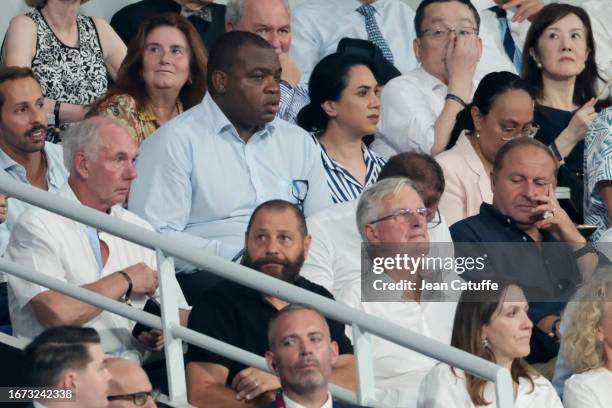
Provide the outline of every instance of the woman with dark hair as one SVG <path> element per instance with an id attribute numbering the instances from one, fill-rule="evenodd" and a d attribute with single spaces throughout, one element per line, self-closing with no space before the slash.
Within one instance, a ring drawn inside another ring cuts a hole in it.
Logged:
<path id="1" fill-rule="evenodd" d="M 521 136 L 534 137 L 539 128 L 533 123 L 534 97 L 530 86 L 518 76 L 509 72 L 493 72 L 485 76 L 479 84 L 471 103 L 458 114 L 450 139 L 457 142 L 452 148 L 435 157 L 444 172 L 446 186 L 439 205 L 439 209 L 450 225 L 465 218 L 479 213 L 480 207 L 483 202 L 491 203 L 492 197 L 490 178 L 493 160 L 500 147 L 508 141 Z"/>
<path id="2" fill-rule="evenodd" d="M 7 30 L 5 47 L 1 62 L 5 66 L 22 66 L 31 68 L 40 84 L 45 98 L 44 106 L 49 118 L 49 122 L 57 127 L 62 123 L 75 122 L 83 119 L 88 110 L 88 106 L 107 91 L 108 77 L 115 79 L 120 65 L 126 54 L 126 48 L 123 42 L 106 21 L 96 17 L 88 17 L 80 14 L 81 4 L 89 0 L 25 0 L 26 4 L 35 8 L 25 15 L 13 17 Z"/>
<path id="3" fill-rule="evenodd" d="M 536 89 L 536 97 L 535 122 L 542 128 L 536 138 L 549 146 L 561 165 L 558 176 L 558 185 L 571 188 L 571 202 L 563 207 L 575 222 L 582 223 L 583 215 L 583 177 L 584 137 L 591 123 L 597 115 L 595 110 L 596 84 L 598 77 L 595 55 L 595 45 L 589 18 L 587 14 L 582 8 L 566 4 L 556 3 L 545 6 L 535 17 L 528 32 L 523 49 L 522 77 Z"/>
<path id="4" fill-rule="evenodd" d="M 196 30 L 186 18 L 174 13 L 165 13 L 153 17 L 142 23 L 137 34 L 129 44 L 128 55 L 122 64 L 115 84 L 104 98 L 96 102 L 91 111 L 90 115 L 101 115 L 114 117 L 121 121 L 139 144 L 160 126 L 183 111 L 192 107 L 201 101 L 206 91 L 206 55 L 204 46 Z"/>
<path id="5" fill-rule="evenodd" d="M 304 107 L 298 115 L 297 124 L 311 133 L 321 148 L 321 156 L 326 173 L 329 188 L 334 203 L 346 202 L 357 199 L 364 188 L 376 182 L 379 173 L 385 161 L 369 149 L 363 142 L 364 136 L 375 134 L 380 110 L 379 85 L 368 60 L 357 56 L 334 53 L 322 59 L 315 67 L 310 77 L 309 86 L 310 104 Z"/>
<path id="6" fill-rule="evenodd" d="M 451 345 L 506 368 L 510 371 L 513 380 L 514 408 L 562 408 L 561 402 L 550 382 L 531 369 L 523 360 L 530 352 L 530 341 L 533 325 L 527 314 L 528 304 L 521 288 L 515 284 L 504 280 L 498 281 L 498 290 L 483 291 L 479 290 L 470 290 L 462 292 L 455 314 Z M 496 408 L 494 384 L 490 382 L 443 363 L 439 363 L 428 373 L 420 387 L 417 408 L 471 408 L 485 406 L 489 408 Z"/>

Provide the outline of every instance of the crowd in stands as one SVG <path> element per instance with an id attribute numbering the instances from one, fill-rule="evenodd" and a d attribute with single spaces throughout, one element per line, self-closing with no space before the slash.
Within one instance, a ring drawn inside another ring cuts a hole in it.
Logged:
<path id="1" fill-rule="evenodd" d="M 162 234 L 190 248 L 258 271 L 262 279 L 277 279 L 504 367 L 511 373 L 515 407 L 600 408 L 612 406 L 612 225 L 612 36 L 608 0 L 587 0 L 580 6 L 541 0 L 421 0 L 414 11 L 402 0 L 309 0 L 292 9 L 286 0 L 228 0 L 225 6 L 210 0 L 140 0 L 117 11 L 110 22 L 81 14 L 82 0 L 25 0 L 32 10 L 12 19 L 3 40 L 0 68 L 0 163 L 6 176 L 133 225 Z M 185 351 L 187 396 L 194 407 L 261 407 L 314 408 L 353 407 L 331 398 L 328 381 L 355 392 L 358 383 L 352 326 L 328 318 L 307 304 L 291 304 L 277 295 L 251 289 L 178 259 L 168 289 L 177 300 L 180 325 L 264 357 L 272 374 L 190 344 Z M 0 276 L 0 325 L 2 330 L 30 341 L 23 354 L 28 385 L 74 392 L 73 401 L 34 400 L 35 408 L 165 406 L 156 400 L 159 386 L 165 391 L 164 333 L 16 276 Z M 0 193 L 0 255 L 8 261 L 140 309 L 162 311 L 155 251 Z M 496 407 L 494 383 L 370 334 L 372 368 L 378 403 L 401 408 Z M 403 257 L 423 261 L 411 265 L 383 262 Z M 426 259 L 451 260 L 431 266 Z M 468 268 L 468 258 L 483 267 Z"/>

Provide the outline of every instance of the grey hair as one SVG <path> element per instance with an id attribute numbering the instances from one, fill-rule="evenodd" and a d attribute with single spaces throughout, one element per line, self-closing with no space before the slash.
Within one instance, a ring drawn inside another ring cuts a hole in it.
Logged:
<path id="1" fill-rule="evenodd" d="M 274 351 L 274 347 L 273 338 L 274 332 L 278 319 L 283 316 L 292 312 L 305 310 L 307 311 L 311 311 L 318 315 L 325 323 L 327 337 L 331 339 L 329 328 L 325 317 L 320 311 L 313 307 L 309 305 L 298 303 L 292 303 L 294 304 L 289 304 L 278 311 L 269 322 L 268 327 L 268 341 L 270 350 Z"/>
<path id="2" fill-rule="evenodd" d="M 88 159 L 96 161 L 99 150 L 100 144 L 100 129 L 109 125 L 115 125 L 123 128 L 122 124 L 115 118 L 109 117 L 95 116 L 73 124 L 65 131 L 62 141 L 64 163 L 68 171 L 72 173 L 74 163 L 73 160 L 76 153 L 81 152 L 85 153 Z"/>
<path id="3" fill-rule="evenodd" d="M 228 0 L 226 5 L 225 20 L 226 23 L 230 23 L 234 25 L 237 25 L 242 17 L 242 15 L 244 0 Z M 288 0 L 283 0 L 286 10 L 290 17 L 291 14 L 291 10 L 289 5 Z"/>
<path id="4" fill-rule="evenodd" d="M 414 182 L 408 178 L 402 177 L 391 177 L 377 182 L 364 190 L 359 199 L 356 212 L 356 220 L 358 229 L 363 241 L 367 241 L 365 230 L 365 225 L 370 223 L 382 215 L 380 213 L 381 202 L 383 198 L 389 195 L 394 195 L 400 192 L 403 188 L 407 186 L 416 190 Z"/>

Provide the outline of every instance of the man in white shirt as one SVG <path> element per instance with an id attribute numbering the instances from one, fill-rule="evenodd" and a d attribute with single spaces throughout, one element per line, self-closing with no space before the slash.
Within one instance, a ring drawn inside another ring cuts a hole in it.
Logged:
<path id="1" fill-rule="evenodd" d="M 478 34 L 480 20 L 478 13 L 469 0 L 425 0 L 418 5 L 414 23 L 417 37 L 413 42 L 414 52 L 421 66 L 413 71 L 393 79 L 385 86 L 381 98 L 381 115 L 378 128 L 380 132 L 372 146 L 373 150 L 386 157 L 406 151 L 419 151 L 435 155 L 445 150 L 458 113 L 464 108 L 471 99 L 474 89 L 474 74 L 482 53 L 482 42 Z"/>
<path id="2" fill-rule="evenodd" d="M 100 338 L 94 329 L 78 327 L 63 326 L 47 329 L 35 338 L 24 350 L 24 371 L 28 378 L 29 387 L 52 388 L 56 394 L 53 399 L 37 400 L 33 402 L 33 408 L 103 408 L 108 406 L 107 395 L 111 375 L 105 366 L 105 357 L 100 342 Z"/>
<path id="3" fill-rule="evenodd" d="M 612 80 L 612 27 L 609 22 L 612 21 L 612 8 L 609 1 L 605 0 L 587 0 L 580 6 L 587 11 L 591 22 L 596 48 L 596 61 L 600 74 L 604 81 L 600 86 L 602 89 L 605 83 Z M 610 89 L 612 84 L 608 84 L 607 97 L 612 96 Z"/>
<path id="4" fill-rule="evenodd" d="M 359 408 L 355 406 L 334 401 L 328 389 L 328 383 L 333 368 L 338 358 L 338 344 L 331 340 L 330 329 L 324 317 L 315 309 L 309 306 L 294 304 L 289 304 L 279 311 L 269 324 L 268 335 L 269 351 L 266 352 L 266 361 L 269 368 L 275 371 L 280 379 L 282 391 L 276 395 L 276 400 L 264 408 L 272 408 L 284 407 L 289 408 Z"/>
<path id="5" fill-rule="evenodd" d="M 433 293 L 423 289 L 423 282 L 436 282 L 435 275 L 425 274 L 424 269 L 410 269 L 400 266 L 390 266 L 388 262 L 401 254 L 411 257 L 420 257 L 424 254 L 435 257 L 431 250 L 426 250 L 430 246 L 425 209 L 430 211 L 414 188 L 413 182 L 406 178 L 392 177 L 378 182 L 364 191 L 357 206 L 357 223 L 364 241 L 368 242 L 368 256 L 371 261 L 385 256 L 384 271 L 366 268 L 361 272 L 361 280 L 345 285 L 337 300 L 383 320 L 388 320 L 415 332 L 446 344 L 450 344 L 456 301 L 428 301 Z M 436 363 L 433 359 L 376 336 L 371 336 L 375 387 L 398 392 L 398 401 L 394 405 L 406 408 L 415 407 L 420 382 Z M 411 285 L 402 290 L 386 288 L 382 285 L 395 285 L 409 281 Z M 452 272 L 441 271 L 441 280 L 447 281 Z M 347 336 L 352 336 L 352 328 L 347 326 Z"/>
<path id="6" fill-rule="evenodd" d="M 7 251 L 8 259 L 22 266 L 35 270 L 67 283 L 75 284 L 102 295 L 142 308 L 148 299 L 157 293 L 156 257 L 153 251 L 37 207 L 33 207 L 24 213 L 15 227 Z M 66 167 L 70 169 L 69 179 L 59 192 L 60 196 L 146 229 L 153 230 L 146 222 L 122 207 L 136 174 L 134 163 L 138 145 L 120 124 L 109 118 L 95 117 L 74 125 L 66 132 L 63 144 Z M 97 329 L 102 339 L 102 344 L 106 352 L 141 362 L 145 349 L 161 350 L 161 332 L 154 330 L 142 332 L 137 341 L 131 334 L 133 323 L 127 319 L 65 295 L 10 275 L 9 280 L 9 307 L 15 336 L 32 338 L 48 327 L 65 325 L 88 326 Z M 188 306 L 177 283 L 173 279 L 173 289 L 179 302 L 181 321 L 186 322 Z"/>
<path id="7" fill-rule="evenodd" d="M 337 204 L 307 218 L 307 224 L 312 236 L 310 250 L 301 272 L 304 277 L 323 286 L 336 297 L 346 285 L 359 280 L 361 269 L 361 251 L 362 239 L 355 220 L 357 201 Z M 408 152 L 390 158 L 381 171 L 378 181 L 391 177 L 407 177 L 414 182 L 426 206 L 433 211 L 428 225 L 431 242 L 440 243 L 448 243 L 452 242 L 448 226 L 437 208 L 440 199 L 444 190 L 444 179 L 442 170 L 435 160 L 428 155 L 414 152 Z"/>
<path id="8" fill-rule="evenodd" d="M 300 70 L 296 63 L 289 55 L 292 40 L 290 10 L 287 0 L 228 0 L 225 17 L 226 21 L 225 26 L 226 31 L 240 30 L 252 32 L 261 36 L 273 47 L 278 55 L 282 70 L 280 84 L 280 104 L 277 116 L 295 124 L 299 110 L 309 103 L 308 87 L 298 84 L 300 77 Z"/>
<path id="9" fill-rule="evenodd" d="M 475 76 L 477 82 L 488 73 L 499 71 L 509 71 L 520 75 L 520 57 L 516 56 L 521 54 L 523 45 L 530 25 L 530 21 L 544 6 L 544 0 L 471 0 L 480 15 L 480 36 L 483 42 L 482 58 L 477 68 Z M 513 58 L 508 55 L 513 53 Z M 513 52 L 513 46 L 516 51 Z"/>
<path id="10" fill-rule="evenodd" d="M 302 71 L 301 83 L 308 83 L 313 68 L 322 58 L 336 51 L 338 43 L 343 37 L 367 39 L 383 48 L 387 47 L 392 57 L 392 62 L 403 74 L 417 67 L 417 62 L 409 44 L 415 37 L 413 25 L 414 11 L 401 0 L 307 0 L 294 9 L 292 14 L 293 44 L 290 53 Z M 362 7 L 373 7 L 372 17 L 376 21 L 366 24 L 368 19 L 366 10 L 360 12 L 356 10 Z"/>

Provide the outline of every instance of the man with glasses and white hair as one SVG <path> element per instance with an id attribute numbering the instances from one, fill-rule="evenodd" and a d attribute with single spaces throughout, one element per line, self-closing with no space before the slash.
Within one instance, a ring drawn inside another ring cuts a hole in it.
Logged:
<path id="1" fill-rule="evenodd" d="M 355 217 L 358 200 L 334 205 L 307 218 L 308 227 L 312 236 L 310 251 L 302 269 L 302 275 L 310 280 L 323 286 L 336 296 L 349 283 L 359 279 L 361 266 L 360 258 L 362 239 L 355 223 Z M 438 163 L 429 155 L 415 152 L 407 152 L 391 157 L 383 167 L 379 175 L 378 181 L 393 177 L 406 177 L 412 180 L 424 203 L 431 211 L 428 220 L 430 242 L 443 243 L 452 242 L 447 223 L 438 210 L 438 204 L 445 188 L 445 182 L 442 170 Z"/>
<path id="2" fill-rule="evenodd" d="M 390 321 L 415 332 L 450 345 L 456 302 L 427 301 L 429 295 L 421 290 L 422 283 L 436 275 L 425 274 L 424 269 L 417 271 L 385 266 L 384 271 L 375 272 L 376 259 L 382 257 L 393 258 L 397 255 L 407 255 L 411 257 L 419 257 L 423 254 L 434 256 L 429 244 L 428 221 L 433 210 L 426 206 L 411 180 L 401 177 L 391 177 L 378 182 L 364 191 L 357 206 L 356 217 L 357 226 L 364 242 L 368 243 L 365 250 L 369 259 L 362 260 L 363 268 L 360 281 L 353 281 L 341 291 L 338 300 L 381 319 Z M 385 391 L 385 400 L 395 406 L 410 407 L 415 406 L 420 382 L 436 363 L 433 359 L 372 335 L 372 354 L 376 387 Z M 379 289 L 404 282 L 411 282 L 414 286 L 403 290 Z M 352 334 L 352 328 L 347 326 L 347 336 Z M 375 279 L 379 282 L 373 285 Z"/>

